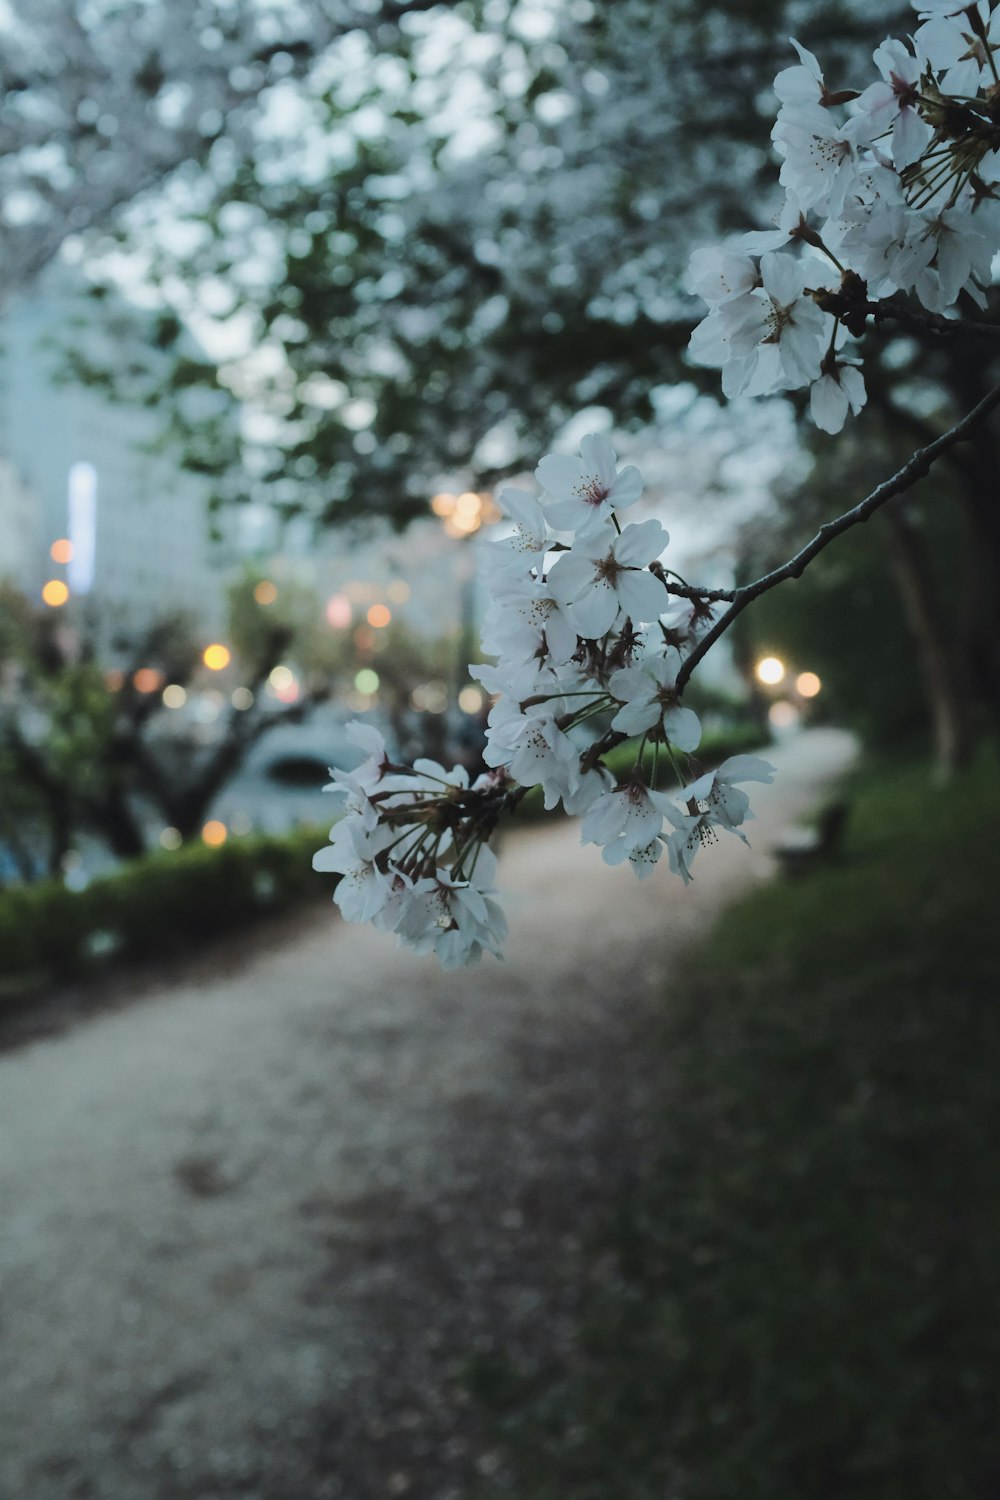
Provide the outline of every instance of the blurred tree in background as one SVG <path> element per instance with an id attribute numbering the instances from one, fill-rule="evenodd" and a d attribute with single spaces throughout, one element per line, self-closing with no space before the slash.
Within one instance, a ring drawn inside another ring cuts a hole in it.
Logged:
<path id="1" fill-rule="evenodd" d="M 332 691 L 328 663 L 309 677 L 296 701 L 285 705 L 264 697 L 268 676 L 297 641 L 294 613 L 269 615 L 265 624 L 250 628 L 246 600 L 253 600 L 253 578 L 233 587 L 231 607 L 239 684 L 227 698 L 207 738 L 192 720 L 175 721 L 170 704 L 183 704 L 195 685 L 205 686 L 201 644 L 185 617 L 165 617 L 137 638 L 129 637 L 127 667 L 107 672 L 95 661 L 91 641 L 46 611 L 35 609 L 10 585 L 0 585 L 0 768 L 4 783 L 0 843 L 8 847 L 21 879 L 59 873 L 81 835 L 96 837 L 119 859 L 143 854 L 165 823 L 182 842 L 199 835 L 213 800 L 263 735 L 280 724 L 300 720 Z M 309 638 L 302 638 L 303 661 L 311 662 Z"/>
<path id="2" fill-rule="evenodd" d="M 246 8 L 186 0 L 182 10 L 124 4 L 82 21 L 68 0 L 51 0 L 11 30 L 6 187 L 22 206 L 7 249 L 12 284 L 72 235 L 72 252 L 120 271 L 120 255 L 164 300 L 157 341 L 173 363 L 132 371 L 119 395 L 158 407 L 186 463 L 215 476 L 221 500 L 253 499 L 322 524 L 383 516 L 399 526 L 418 515 L 443 472 L 483 486 L 526 466 L 571 414 L 587 408 L 620 430 L 694 434 L 718 388 L 715 374 L 689 366 L 683 353 L 697 310 L 682 286 L 691 246 L 767 222 L 774 190 L 769 79 L 790 59 L 789 34 L 817 50 L 835 87 L 886 34 L 912 22 L 905 4 L 876 14 L 859 0 L 694 3 L 690 0 L 478 0 L 299 4 Z M 923 501 L 876 521 L 900 603 L 883 587 L 871 628 L 901 641 L 889 609 L 907 618 L 943 764 L 962 764 L 972 731 L 1000 705 L 1000 521 L 995 504 L 997 441 L 985 427 L 950 465 L 948 522 L 929 521 Z M 992 383 L 997 356 L 944 340 L 930 352 L 883 327 L 868 335 L 869 408 L 862 421 L 866 453 L 898 453 L 942 430 Z M 780 510 L 758 520 L 754 552 L 774 556 L 765 536 L 798 536 L 848 499 L 875 464 L 839 445 L 832 474 L 817 453 L 806 496 L 790 481 Z M 58 117 L 59 171 L 52 171 L 32 123 L 68 59 L 78 68 L 79 95 Z M 244 407 L 243 424 L 192 420 L 190 392 L 205 388 Z M 226 353 L 194 357 L 186 328 L 222 330 Z M 927 552 L 924 535 L 953 525 L 965 542 Z M 127 50 L 133 66 L 110 83 L 106 58 Z M 759 404 L 750 418 L 729 407 L 725 423 L 767 426 Z M 667 497 L 684 478 L 667 467 L 659 478 Z M 961 599 L 960 619 L 948 615 L 944 598 Z M 809 597 L 802 585 L 777 611 Z M 949 580 L 933 581 L 954 554 Z"/>

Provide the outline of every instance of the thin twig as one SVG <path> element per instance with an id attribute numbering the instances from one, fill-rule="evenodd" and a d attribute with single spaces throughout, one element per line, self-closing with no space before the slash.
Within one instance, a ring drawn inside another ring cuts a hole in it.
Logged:
<path id="1" fill-rule="evenodd" d="M 883 482 L 855 507 L 822 526 L 812 540 L 787 562 L 753 582 L 733 591 L 730 607 L 711 628 L 683 663 L 676 680 L 677 691 L 682 690 L 694 669 L 716 642 L 751 602 L 787 579 L 800 577 L 808 564 L 838 536 L 855 525 L 866 521 L 882 506 L 926 475 L 937 458 L 968 437 L 1000 404 L 1000 385 L 997 385 L 953 427 L 918 451 L 894 474 Z M 701 596 L 712 597 L 707 591 Z"/>
<path id="2" fill-rule="evenodd" d="M 668 593 L 697 602 L 733 602 L 738 592 L 735 588 L 721 589 L 713 589 L 688 585 L 678 585 L 662 580 Z"/>

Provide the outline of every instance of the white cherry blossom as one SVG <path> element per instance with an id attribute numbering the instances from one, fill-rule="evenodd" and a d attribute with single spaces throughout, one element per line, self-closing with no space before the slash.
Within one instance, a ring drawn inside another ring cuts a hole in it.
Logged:
<path id="1" fill-rule="evenodd" d="M 377 859 L 396 840 L 397 834 L 385 826 L 366 830 L 358 819 L 347 817 L 331 829 L 330 842 L 313 856 L 313 867 L 316 871 L 341 873 L 333 899 L 349 922 L 369 922 L 383 907 L 390 893 L 389 881 L 384 871 L 378 868 Z"/>
<path id="2" fill-rule="evenodd" d="M 544 511 L 553 527 L 559 530 L 575 530 L 605 521 L 613 511 L 628 508 L 640 499 L 642 491 L 642 481 L 638 469 L 630 465 L 618 471 L 616 454 L 607 439 L 600 435 L 591 434 L 582 438 L 580 457 L 552 453 L 542 458 L 535 472 L 537 481 L 551 498 Z"/>
<path id="3" fill-rule="evenodd" d="M 827 317 L 806 292 L 808 276 L 805 262 L 787 253 L 775 251 L 763 254 L 760 264 L 762 288 L 747 298 L 724 304 L 719 317 L 729 320 L 729 340 L 734 355 L 747 357 L 764 345 L 772 345 L 777 349 L 783 378 L 787 388 L 794 389 L 808 384 L 819 376 L 825 338 L 828 331 Z"/>
<path id="4" fill-rule="evenodd" d="M 840 123 L 831 110 L 815 105 L 783 106 L 772 133 L 776 149 L 783 158 L 779 180 L 790 192 L 801 209 L 818 211 L 834 216 L 840 212 L 856 178 L 858 153 L 856 124 Z"/>
<path id="5" fill-rule="evenodd" d="M 660 580 L 644 569 L 659 558 L 669 541 L 668 535 L 656 519 L 627 525 L 619 534 L 607 524 L 598 531 L 588 529 L 567 552 L 558 557 L 549 574 L 549 584 L 554 596 L 567 606 L 581 636 L 594 640 L 606 634 L 622 614 L 637 623 L 656 619 L 669 600 Z"/>
<path id="6" fill-rule="evenodd" d="M 863 375 L 859 369 L 850 364 L 832 360 L 824 363 L 824 372 L 812 386 L 810 392 L 810 411 L 815 425 L 823 431 L 832 434 L 841 431 L 849 411 L 856 415 L 866 403 L 867 397 Z"/>
<path id="7" fill-rule="evenodd" d="M 696 714 L 679 703 L 676 691 L 676 678 L 682 664 L 680 653 L 676 648 L 668 647 L 662 655 L 646 654 L 638 665 L 616 671 L 609 681 L 609 691 L 623 704 L 612 721 L 612 728 L 633 736 L 655 729 L 662 730 L 667 740 L 683 752 L 694 752 L 701 738 L 701 725 Z"/>
<path id="8" fill-rule="evenodd" d="M 637 776 L 614 789 L 603 793 L 593 804 L 582 821 L 582 842 L 601 845 L 603 861 L 611 865 L 621 864 L 639 849 L 645 849 L 660 835 L 670 799 L 665 794 L 653 791 Z"/>

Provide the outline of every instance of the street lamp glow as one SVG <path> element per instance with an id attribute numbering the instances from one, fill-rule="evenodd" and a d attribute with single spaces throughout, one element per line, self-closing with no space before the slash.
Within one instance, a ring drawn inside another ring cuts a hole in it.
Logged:
<path id="1" fill-rule="evenodd" d="M 796 691 L 804 698 L 811 699 L 818 695 L 821 689 L 821 681 L 817 674 L 808 671 L 798 674 L 795 683 Z"/>
<path id="2" fill-rule="evenodd" d="M 781 683 L 787 673 L 784 663 L 778 658 L 774 656 L 768 656 L 758 662 L 755 669 L 758 680 L 765 685 L 772 686 Z"/>
<path id="3" fill-rule="evenodd" d="M 163 674 L 155 668 L 149 667 L 142 667 L 135 672 L 132 679 L 133 685 L 140 694 L 146 695 L 158 691 L 163 685 Z"/>
<path id="4" fill-rule="evenodd" d="M 219 643 L 212 643 L 205 648 L 202 659 L 205 665 L 209 670 L 216 671 L 224 670 L 229 664 L 231 660 L 231 653 L 227 647 Z"/>
<path id="5" fill-rule="evenodd" d="M 41 592 L 41 596 L 45 604 L 50 607 L 56 608 L 66 604 L 70 596 L 70 592 L 65 582 L 57 579 L 46 581 Z"/>
<path id="6" fill-rule="evenodd" d="M 794 704 L 784 699 L 780 699 L 772 704 L 768 712 L 768 720 L 772 727 L 779 730 L 788 730 L 794 728 L 799 721 L 800 716 L 799 711 Z"/>

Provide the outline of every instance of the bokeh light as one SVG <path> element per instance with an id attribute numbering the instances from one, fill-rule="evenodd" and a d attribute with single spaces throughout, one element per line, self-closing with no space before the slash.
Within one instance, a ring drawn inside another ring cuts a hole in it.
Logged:
<path id="1" fill-rule="evenodd" d="M 41 592 L 41 596 L 45 604 L 50 607 L 60 607 L 68 601 L 70 594 L 68 586 L 61 580 L 54 579 L 46 581 Z"/>
<path id="2" fill-rule="evenodd" d="M 187 691 L 181 684 L 169 684 L 163 689 L 162 700 L 165 706 L 170 709 L 178 709 L 184 706 L 187 700 Z"/>
<path id="3" fill-rule="evenodd" d="M 800 713 L 797 707 L 787 700 L 782 699 L 777 701 L 770 706 L 768 713 L 768 720 L 772 727 L 778 730 L 788 730 L 793 728 L 799 723 Z"/>
<path id="4" fill-rule="evenodd" d="M 774 656 L 767 656 L 758 662 L 755 669 L 758 680 L 763 684 L 771 686 L 781 683 L 787 673 L 784 663 L 778 658 Z"/>
<path id="5" fill-rule="evenodd" d="M 816 697 L 821 690 L 821 681 L 817 674 L 807 671 L 799 674 L 795 681 L 796 691 L 803 697 L 809 699 Z"/>
<path id="6" fill-rule="evenodd" d="M 370 626 L 377 629 L 385 628 L 391 622 L 392 616 L 391 610 L 385 604 L 373 604 L 367 612 L 367 619 Z"/>
<path id="7" fill-rule="evenodd" d="M 362 694 L 370 696 L 377 692 L 380 684 L 379 674 L 370 668 L 362 668 L 355 675 L 354 684 L 357 691 Z"/>
<path id="8" fill-rule="evenodd" d="M 210 847 L 218 847 L 224 844 L 228 836 L 228 832 L 225 824 L 218 820 L 209 820 L 202 828 L 201 835 L 203 842 Z"/>
<path id="9" fill-rule="evenodd" d="M 248 688 L 244 686 L 240 686 L 233 690 L 231 697 L 231 702 L 233 707 L 240 711 L 245 711 L 252 707 L 255 700 L 253 692 Z"/>
<path id="10" fill-rule="evenodd" d="M 480 689 L 471 684 L 462 688 L 458 696 L 458 705 L 463 712 L 470 715 L 474 715 L 481 711 L 484 701 L 483 694 Z"/>
<path id="11" fill-rule="evenodd" d="M 159 842 L 162 847 L 169 850 L 173 850 L 179 848 L 182 842 L 182 837 L 180 831 L 174 827 L 168 826 L 162 829 L 159 835 Z"/>
<path id="12" fill-rule="evenodd" d="M 263 606 L 267 606 L 275 602 L 279 593 L 276 586 L 271 580 L 261 580 L 254 589 L 254 598 L 257 603 Z"/>
<path id="13" fill-rule="evenodd" d="M 163 684 L 163 673 L 156 669 L 151 667 L 142 667 L 135 672 L 132 679 L 133 685 L 140 694 L 146 695 L 159 691 Z"/>
<path id="14" fill-rule="evenodd" d="M 219 643 L 212 643 L 205 648 L 202 659 L 206 667 L 213 671 L 220 671 L 225 669 L 231 661 L 231 653 L 227 647 Z"/>
<path id="15" fill-rule="evenodd" d="M 68 564 L 73 558 L 73 547 L 71 541 L 66 538 L 61 538 L 54 541 L 50 548 L 50 555 L 53 561 L 61 565 Z"/>
<path id="16" fill-rule="evenodd" d="M 411 696 L 412 706 L 419 711 L 435 714 L 443 713 L 447 707 L 448 697 L 445 683 L 435 680 L 419 685 L 413 689 Z"/>
<path id="17" fill-rule="evenodd" d="M 344 629 L 351 625 L 353 614 L 351 601 L 343 594 L 334 594 L 327 602 L 325 609 L 325 614 L 328 624 L 335 629 Z"/>
<path id="18" fill-rule="evenodd" d="M 270 672 L 268 680 L 271 687 L 279 693 L 288 689 L 294 685 L 296 680 L 293 671 L 286 665 L 281 664 L 275 666 Z"/>

